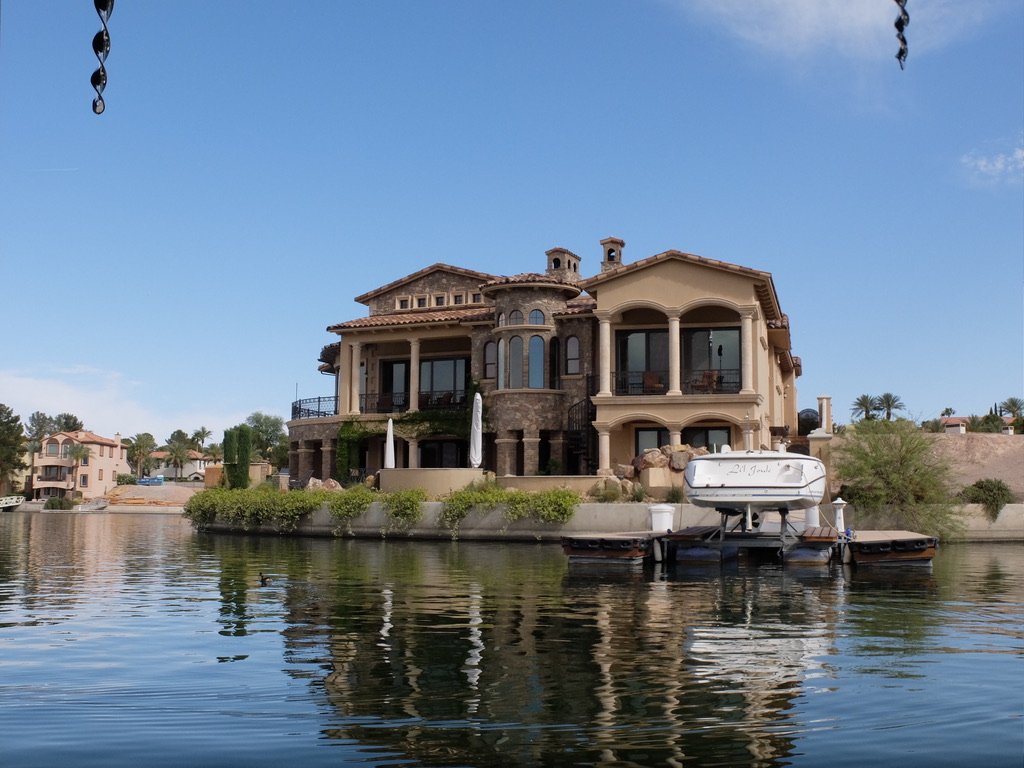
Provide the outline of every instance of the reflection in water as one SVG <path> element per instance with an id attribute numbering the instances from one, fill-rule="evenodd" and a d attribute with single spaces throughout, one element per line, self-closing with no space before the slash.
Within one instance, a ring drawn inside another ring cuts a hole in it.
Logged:
<path id="1" fill-rule="evenodd" d="M 99 643 L 111 661 L 95 706 L 116 710 L 118 734 L 128 725 L 116 699 L 144 684 L 153 700 L 152 721 L 136 705 L 131 732 L 149 748 L 181 730 L 203 731 L 203 754 L 233 754 L 241 741 L 253 745 L 247 762 L 255 766 L 285 755 L 295 762 L 332 764 L 543 765 L 784 765 L 865 754 L 864 731 L 898 755 L 908 731 L 937 743 L 964 712 L 964 690 L 953 701 L 929 687 L 929 701 L 918 701 L 917 689 L 940 678 L 944 687 L 1008 678 L 1007 663 L 1020 674 L 1023 555 L 1016 549 L 993 547 L 943 548 L 933 568 L 852 570 L 836 567 L 577 568 L 554 546 L 300 539 L 196 534 L 178 521 L 155 516 L 13 514 L 0 517 L 0 643 L 9 651 L 7 692 L 32 702 L 53 686 L 96 687 L 95 669 L 63 661 L 46 671 L 63 644 L 31 634 L 37 625 L 64 626 L 73 638 Z M 996 709 L 972 724 L 986 739 L 989 765 L 1017 751 L 1016 732 L 1006 725 L 1014 707 L 981 690 L 975 696 Z M 86 735 L 96 722 L 69 708 L 66 727 Z M 972 654 L 970 669 L 950 664 L 950 649 Z M 258 573 L 273 574 L 272 586 L 259 587 Z M 28 741 L 15 754 L 32 755 Z"/>

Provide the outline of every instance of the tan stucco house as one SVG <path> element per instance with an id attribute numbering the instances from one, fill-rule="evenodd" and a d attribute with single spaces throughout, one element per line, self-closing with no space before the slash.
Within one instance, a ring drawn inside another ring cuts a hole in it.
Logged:
<path id="1" fill-rule="evenodd" d="M 792 354 L 790 330 L 770 273 L 672 250 L 627 264 L 622 239 L 601 240 L 600 272 L 586 279 L 580 272 L 582 258 L 562 247 L 547 251 L 544 272 L 498 276 L 437 263 L 355 298 L 369 309 L 367 316 L 328 326 L 338 339 L 322 348 L 320 371 L 335 377 L 332 396 L 295 401 L 288 424 L 291 446 L 290 469 L 293 479 L 325 478 L 334 474 L 337 429 L 348 420 L 379 424 L 413 411 L 466 410 L 476 389 L 485 400 L 484 467 L 500 475 L 569 474 L 612 474 L 646 448 L 664 445 L 767 447 L 782 436 L 797 433 L 796 379 L 801 373 L 800 360 Z M 467 440 L 457 435 L 398 431 L 397 467 L 467 466 Z M 361 447 L 360 467 L 371 472 L 383 465 L 383 438 L 368 436 Z"/>
<path id="2" fill-rule="evenodd" d="M 78 492 L 85 501 L 106 495 L 116 484 L 118 474 L 130 472 L 120 434 L 116 434 L 114 438 L 106 438 L 86 430 L 60 432 L 44 437 L 40 444 L 40 449 L 34 457 L 33 499 L 46 499 L 54 496 L 63 497 Z M 89 456 L 78 463 L 69 455 L 72 447 L 78 443 L 89 448 Z"/>

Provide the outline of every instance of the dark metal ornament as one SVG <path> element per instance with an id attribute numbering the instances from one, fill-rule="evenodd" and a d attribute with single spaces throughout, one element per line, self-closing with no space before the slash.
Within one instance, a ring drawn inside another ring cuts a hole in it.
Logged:
<path id="1" fill-rule="evenodd" d="M 900 65 L 903 70 L 908 53 L 908 49 L 907 40 L 904 34 L 904 30 L 910 24 L 910 17 L 906 10 L 906 5 L 909 0 L 893 0 L 900 8 L 900 12 L 894 24 L 897 31 L 897 38 L 899 42 L 899 49 L 896 57 Z"/>
<path id="2" fill-rule="evenodd" d="M 92 106 L 94 113 L 98 115 L 104 113 L 105 105 L 102 94 L 107 82 L 107 75 L 105 67 L 105 62 L 110 50 L 110 39 L 107 22 L 113 10 L 114 0 L 94 0 L 94 5 L 103 27 L 94 37 L 92 41 L 92 47 L 99 63 L 98 68 L 92 73 L 91 84 L 96 93 L 96 97 L 93 101 Z"/>

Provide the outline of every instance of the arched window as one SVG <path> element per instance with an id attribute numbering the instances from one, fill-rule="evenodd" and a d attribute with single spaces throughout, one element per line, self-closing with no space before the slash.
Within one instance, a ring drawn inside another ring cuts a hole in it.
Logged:
<path id="1" fill-rule="evenodd" d="M 538 309 L 530 310 L 529 317 L 529 324 L 534 325 L 543 325 L 545 322 L 545 317 L 544 312 Z"/>
<path id="2" fill-rule="evenodd" d="M 518 310 L 512 310 L 509 314 L 509 321 L 508 321 L 510 325 L 522 325 L 524 320 L 522 312 Z"/>
<path id="3" fill-rule="evenodd" d="M 530 338 L 529 344 L 528 375 L 529 379 L 528 384 L 529 388 L 544 388 L 544 340 L 540 335 L 535 335 Z"/>
<path id="4" fill-rule="evenodd" d="M 492 379 L 496 377 L 497 371 L 497 344 L 493 341 L 487 341 L 484 346 L 484 365 L 483 378 Z"/>
<path id="5" fill-rule="evenodd" d="M 523 388 L 524 384 L 523 375 L 524 360 L 523 349 L 524 346 L 522 338 L 518 336 L 514 336 L 509 341 L 509 378 L 508 387 L 514 389 Z"/>
<path id="6" fill-rule="evenodd" d="M 560 269 L 561 265 L 560 259 L 556 258 L 554 258 L 552 262 L 552 265 L 554 269 Z"/>
<path id="7" fill-rule="evenodd" d="M 501 327 L 506 325 L 506 317 L 504 313 L 499 313 L 497 320 L 497 327 Z"/>
<path id="8" fill-rule="evenodd" d="M 578 337 L 574 336 L 570 336 L 566 341 L 565 364 L 565 374 L 570 375 L 579 374 L 581 370 L 580 363 L 580 345 Z"/>
<path id="9" fill-rule="evenodd" d="M 552 337 L 549 342 L 549 364 L 548 368 L 551 379 L 550 386 L 553 389 L 560 389 L 560 340 L 556 337 Z"/>
<path id="10" fill-rule="evenodd" d="M 504 339 L 498 340 L 497 355 L 497 388 L 502 389 L 506 387 L 506 343 Z"/>

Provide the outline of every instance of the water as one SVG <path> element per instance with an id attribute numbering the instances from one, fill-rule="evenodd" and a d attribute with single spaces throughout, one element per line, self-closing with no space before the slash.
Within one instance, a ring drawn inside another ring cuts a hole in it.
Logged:
<path id="1" fill-rule="evenodd" d="M 0 515 L 0 766 L 389 766 L 590 765 L 1017 766 L 1024 762 L 1024 550 L 1020 545 L 963 545 L 943 547 L 931 568 L 867 569 L 746 567 L 629 571 L 570 567 L 556 545 L 298 539 L 198 534 L 174 515 L 7 513 Z M 261 570 L 275 581 L 259 586 Z"/>

